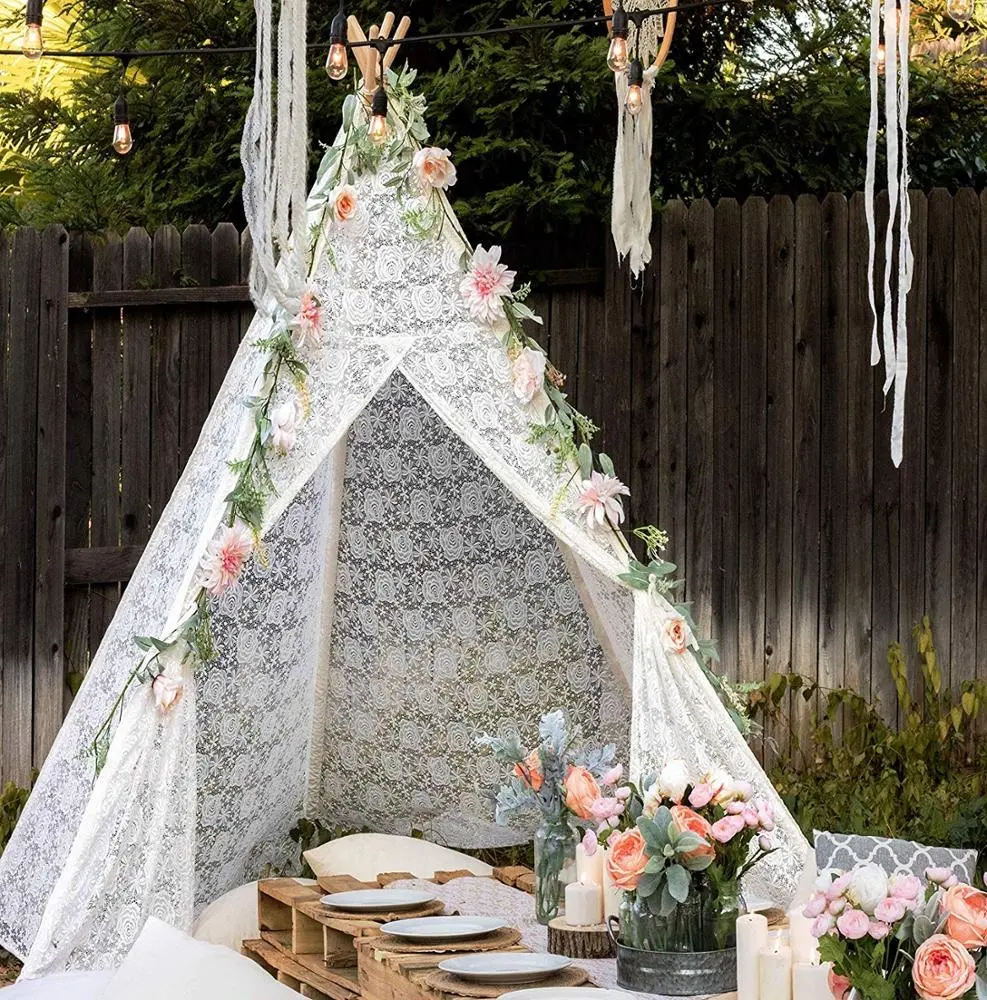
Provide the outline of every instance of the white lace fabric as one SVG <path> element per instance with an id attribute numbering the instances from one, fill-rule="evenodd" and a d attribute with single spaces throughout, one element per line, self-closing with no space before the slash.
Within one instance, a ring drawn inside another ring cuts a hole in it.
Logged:
<path id="1" fill-rule="evenodd" d="M 219 522 L 232 479 L 227 466 L 249 438 L 251 417 L 241 402 L 257 385 L 264 359 L 253 343 L 271 327 L 259 316 L 238 353 L 186 469 L 121 602 L 0 865 L 0 942 L 28 961 L 26 975 L 118 965 L 148 914 L 188 928 L 196 908 L 290 857 L 286 834 L 302 813 L 329 821 L 401 832 L 416 828 L 458 847 L 518 841 L 525 833 L 495 827 L 486 793 L 500 778 L 476 736 L 533 727 L 542 710 L 562 706 L 578 722 L 587 741 L 629 743 L 632 774 L 679 756 L 700 768 L 721 765 L 771 795 L 770 785 L 690 654 L 668 658 L 659 627 L 671 608 L 618 582 L 623 563 L 609 539 L 590 534 L 572 516 L 573 487 L 542 450 L 528 442 L 528 416 L 513 394 L 506 355 L 496 337 L 469 319 L 459 294 L 461 243 L 449 228 L 436 243 L 409 236 L 393 189 L 368 176 L 359 181 L 360 217 L 348 227 L 327 227 L 337 265 L 321 252 L 313 279 L 326 316 L 322 345 L 308 349 L 310 407 L 293 452 L 270 462 L 278 492 L 268 510 L 265 563 L 253 561 L 237 587 L 212 605 L 219 659 L 197 671 L 184 700 L 170 716 L 158 716 L 145 686 L 130 693 L 106 768 L 94 787 L 86 749 L 135 662 L 134 635 L 166 635 L 187 603 L 201 554 Z M 783 842 L 765 895 L 783 902 L 794 892 L 805 841 L 775 795 Z"/>

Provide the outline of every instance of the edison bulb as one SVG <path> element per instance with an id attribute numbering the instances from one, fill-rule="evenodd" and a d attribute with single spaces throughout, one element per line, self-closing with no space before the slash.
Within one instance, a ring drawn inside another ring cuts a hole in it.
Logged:
<path id="1" fill-rule="evenodd" d="M 368 134 L 372 142 L 377 145 L 382 145 L 389 139 L 389 130 L 385 116 L 376 114 L 371 119 Z"/>
<path id="2" fill-rule="evenodd" d="M 973 0 L 947 0 L 946 7 L 947 14 L 954 20 L 962 23 L 970 20 L 974 13 L 974 4 Z"/>
<path id="3" fill-rule="evenodd" d="M 128 122 L 115 123 L 112 144 L 113 149 L 120 155 L 125 155 L 130 152 L 133 146 L 133 142 L 131 128 Z"/>
<path id="4" fill-rule="evenodd" d="M 22 51 L 25 56 L 32 59 L 37 59 L 43 54 L 43 42 L 42 29 L 40 23 L 27 23 L 22 44 Z"/>
<path id="5" fill-rule="evenodd" d="M 641 112 L 643 105 L 643 93 L 641 85 L 633 84 L 628 89 L 625 105 L 629 114 L 636 116 Z"/>
<path id="6" fill-rule="evenodd" d="M 611 41 L 608 54 L 607 63 L 610 70 L 616 73 L 626 71 L 629 61 L 627 38 L 615 35 Z"/>
<path id="7" fill-rule="evenodd" d="M 330 45 L 325 66 L 327 74 L 332 80 L 337 81 L 342 80 L 347 75 L 348 69 L 348 60 L 346 46 L 338 41 Z"/>
<path id="8" fill-rule="evenodd" d="M 876 59 L 877 71 L 879 75 L 884 75 L 886 67 L 886 61 L 887 57 L 885 43 L 880 43 L 878 47 Z"/>

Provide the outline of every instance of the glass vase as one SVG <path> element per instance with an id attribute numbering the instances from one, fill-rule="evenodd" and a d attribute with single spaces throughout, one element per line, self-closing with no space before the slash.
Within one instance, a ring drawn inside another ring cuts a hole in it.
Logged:
<path id="1" fill-rule="evenodd" d="M 620 912 L 620 940 L 623 945 L 645 951 L 668 952 L 692 952 L 702 950 L 703 934 L 703 922 L 702 901 L 697 893 L 691 893 L 684 903 L 678 904 L 667 916 L 652 912 L 646 901 L 640 899 L 633 893 L 625 893 Z"/>
<path id="2" fill-rule="evenodd" d="M 704 884 L 699 892 L 703 899 L 703 950 L 710 951 L 736 948 L 736 919 L 746 912 L 741 893 L 739 879 L 725 882 Z"/>
<path id="3" fill-rule="evenodd" d="M 539 923 L 546 925 L 558 915 L 563 904 L 565 888 L 575 878 L 576 834 L 565 819 L 543 821 L 535 833 L 534 841 L 535 897 L 536 918 Z"/>

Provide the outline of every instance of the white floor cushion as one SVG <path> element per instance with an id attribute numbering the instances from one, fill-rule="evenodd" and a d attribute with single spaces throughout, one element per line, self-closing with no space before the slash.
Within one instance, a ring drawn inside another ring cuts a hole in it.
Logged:
<path id="1" fill-rule="evenodd" d="M 382 872 L 409 872 L 418 877 L 429 878 L 437 871 L 467 870 L 477 876 L 488 877 L 492 874 L 491 866 L 463 853 L 420 839 L 393 835 L 375 834 L 354 834 L 327 843 L 304 853 L 305 859 L 318 877 L 347 874 L 363 881 L 373 881 Z"/>
<path id="2" fill-rule="evenodd" d="M 192 931 L 192 936 L 197 940 L 228 947 L 239 953 L 242 940 L 254 939 L 260 937 L 257 909 L 257 882 L 251 882 L 228 892 L 207 906 L 200 915 Z M 298 879 L 300 883 L 314 885 L 314 880 Z"/>
<path id="3" fill-rule="evenodd" d="M 120 967 L 99 996 L 99 1000 L 228 1000 L 298 1000 L 298 994 L 279 983 L 252 961 L 224 947 L 198 941 L 151 916 Z"/>
<path id="4" fill-rule="evenodd" d="M 4 990 L 3 1000 L 97 1000 L 113 976 L 113 972 L 69 972 L 37 979 L 19 982 Z"/>

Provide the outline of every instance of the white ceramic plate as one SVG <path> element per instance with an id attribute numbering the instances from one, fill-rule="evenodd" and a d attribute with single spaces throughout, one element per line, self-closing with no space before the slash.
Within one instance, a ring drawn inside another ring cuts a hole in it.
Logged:
<path id="1" fill-rule="evenodd" d="M 434 895 L 421 891 L 378 889 L 348 891 L 326 895 L 320 899 L 324 905 L 340 910 L 359 912 L 390 912 L 416 908 L 435 900 Z"/>
<path id="2" fill-rule="evenodd" d="M 383 924 L 380 929 L 383 933 L 410 940 L 421 941 L 446 941 L 467 939 L 488 934 L 505 926 L 505 922 L 499 918 L 463 916 L 436 916 L 399 920 Z"/>
<path id="3" fill-rule="evenodd" d="M 458 956 L 442 961 L 438 967 L 444 971 L 473 982 L 486 983 L 516 984 L 535 982 L 546 978 L 571 965 L 573 960 L 564 956 L 536 953 L 504 952 L 491 952 Z"/>
<path id="4" fill-rule="evenodd" d="M 584 987 L 542 987 L 512 991 L 502 994 L 499 1000 L 589 1000 L 627 1000 L 632 995 L 627 992 L 616 990 L 595 989 Z"/>

